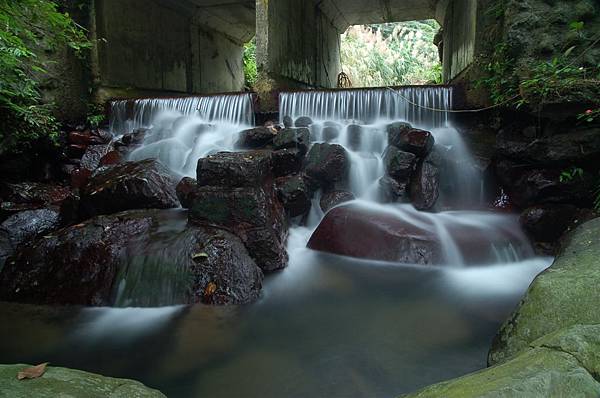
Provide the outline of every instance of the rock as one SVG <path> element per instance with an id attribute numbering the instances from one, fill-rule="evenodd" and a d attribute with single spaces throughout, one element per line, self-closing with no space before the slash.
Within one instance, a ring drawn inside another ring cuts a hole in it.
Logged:
<path id="1" fill-rule="evenodd" d="M 302 117 L 297 118 L 294 123 L 295 127 L 299 128 L 302 127 L 308 127 L 313 124 L 313 122 L 311 118 L 306 116 L 302 116 Z"/>
<path id="2" fill-rule="evenodd" d="M 101 159 L 106 155 L 112 150 L 112 145 L 94 145 L 89 147 L 88 147 L 85 153 L 81 159 L 80 168 L 85 169 L 92 171 L 96 170 L 100 165 Z"/>
<path id="3" fill-rule="evenodd" d="M 507 160 L 501 160 L 496 163 L 496 174 L 500 182 L 506 189 L 512 201 L 518 206 L 522 208 L 545 203 L 566 203 L 586 207 L 591 206 L 590 192 L 594 189 L 594 178 L 592 173 L 584 172 L 582 176 L 566 181 L 561 181 L 562 168 L 558 169 L 541 169 Z"/>
<path id="4" fill-rule="evenodd" d="M 600 280 L 600 239 L 600 217 L 583 224 L 567 235 L 563 242 L 561 251 L 550 268 L 538 275 L 531 285 L 519 306 L 501 328 L 494 341 L 488 357 L 488 362 L 492 365 L 504 362 L 520 352 L 528 348 L 533 341 L 547 334 L 575 324 L 600 324 L 600 312 L 597 307 L 600 300 L 600 291 L 597 287 Z"/>
<path id="5" fill-rule="evenodd" d="M 277 197 L 271 185 L 250 187 L 241 187 L 199 186 L 186 200 L 189 210 L 190 220 L 195 223 L 223 227 L 235 233 L 245 244 L 251 256 L 263 271 L 272 271 L 286 267 L 288 258 L 285 246 L 287 235 L 287 228 L 284 209 Z"/>
<path id="6" fill-rule="evenodd" d="M 148 130 L 143 128 L 139 128 L 130 133 L 124 134 L 120 141 L 124 146 L 137 145 L 142 144 L 144 141 Z"/>
<path id="7" fill-rule="evenodd" d="M 442 255 L 440 247 L 433 234 L 383 212 L 366 209 L 357 205 L 347 204 L 330 209 L 315 231 L 308 242 L 307 247 L 314 250 L 352 257 L 392 262 L 416 264 L 437 264 L 442 262 Z"/>
<path id="8" fill-rule="evenodd" d="M 425 157 L 433 149 L 435 142 L 433 135 L 428 131 L 412 128 L 408 123 L 393 123 L 387 127 L 389 145 L 394 146 L 401 150 L 412 153 L 420 157 Z"/>
<path id="9" fill-rule="evenodd" d="M 10 258 L 5 269 L 0 275 L 0 296 L 5 300 L 44 304 L 112 305 L 118 300 L 118 306 L 156 306 L 199 303 L 224 305 L 229 304 L 246 304 L 258 298 L 262 282 L 262 273 L 250 256 L 239 238 L 224 230 L 205 226 L 186 226 L 184 213 L 153 210 L 135 210 L 108 216 L 100 216 L 46 236 L 19 248 L 16 255 Z M 166 227 L 169 235 L 163 234 Z"/>
<path id="10" fill-rule="evenodd" d="M 531 238 L 539 242 L 554 242 L 560 238 L 563 234 L 573 223 L 576 219 L 579 211 L 577 207 L 571 205 L 549 204 L 535 206 L 528 208 L 521 213 L 520 220 L 521 225 Z"/>
<path id="11" fill-rule="evenodd" d="M 239 138 L 235 145 L 236 148 L 247 149 L 260 149 L 265 148 L 271 145 L 275 136 L 275 130 L 265 127 L 255 127 L 257 128 L 248 129 L 243 131 L 239 133 Z"/>
<path id="12" fill-rule="evenodd" d="M 600 369 L 600 354 L 599 325 L 582 326 L 578 325 L 545 337 L 532 343 L 531 348 L 503 364 L 486 369 L 452 380 L 433 385 L 414 393 L 402 396 L 406 398 L 461 398 L 496 397 L 596 397 L 600 388 L 600 383 L 594 378 Z"/>
<path id="13" fill-rule="evenodd" d="M 305 160 L 304 169 L 306 174 L 317 182 L 322 187 L 329 187 L 337 183 L 344 184 L 347 180 L 350 168 L 350 161 L 347 152 L 342 146 L 335 144 L 320 143 L 312 146 Z"/>
<path id="14" fill-rule="evenodd" d="M 261 185 L 265 180 L 271 176 L 271 156 L 270 152 L 262 151 L 253 151 L 249 152 L 221 152 L 199 160 L 197 170 L 197 179 L 199 185 L 231 187 L 253 187 Z"/>
<path id="15" fill-rule="evenodd" d="M 338 138 L 340 134 L 340 127 L 338 126 L 324 126 L 322 132 L 323 141 L 330 142 Z"/>
<path id="16" fill-rule="evenodd" d="M 119 151 L 115 150 L 112 150 L 109 152 L 100 159 L 99 165 L 102 166 L 114 165 L 120 163 L 124 161 L 124 157 L 123 156 Z"/>
<path id="17" fill-rule="evenodd" d="M 304 158 L 304 154 L 298 149 L 282 149 L 280 150 L 273 151 L 271 156 L 273 173 L 277 177 L 289 175 L 297 173 L 301 170 Z"/>
<path id="18" fill-rule="evenodd" d="M 408 200 L 408 183 L 401 183 L 394 179 L 388 176 L 384 176 L 379 179 L 379 186 L 382 200 L 384 203 L 407 202 Z"/>
<path id="19" fill-rule="evenodd" d="M 183 208 L 190 208 L 193 204 L 194 194 L 198 186 L 197 180 L 189 177 L 184 177 L 178 184 L 176 187 L 176 194 Z"/>
<path id="20" fill-rule="evenodd" d="M 61 223 L 61 217 L 58 209 L 44 208 L 46 209 L 29 210 L 14 214 L 5 220 L 0 226 L 0 269 L 1 269 L 7 257 L 12 254 L 19 244 L 31 240 L 37 236 L 50 232 L 60 227 Z"/>
<path id="21" fill-rule="evenodd" d="M 298 128 L 296 129 L 285 129 L 277 133 L 274 139 L 274 149 L 278 150 L 285 149 L 297 149 L 303 157 L 307 153 L 310 142 L 310 131 L 306 128 Z"/>
<path id="22" fill-rule="evenodd" d="M 81 206 L 82 214 L 88 217 L 101 214 L 109 214 L 130 209 L 148 209 L 152 208 L 159 209 L 173 208 L 179 206 L 175 190 L 176 183 L 168 169 L 154 158 L 135 162 L 126 162 L 118 165 L 102 167 L 92 174 L 87 185 L 81 189 Z"/>
<path id="23" fill-rule="evenodd" d="M 417 210 L 429 210 L 433 208 L 436 203 L 439 196 L 440 178 L 440 173 L 439 169 L 440 161 L 438 154 L 434 151 L 428 155 L 425 159 L 418 164 L 416 170 L 410 183 L 410 200 Z"/>
<path id="24" fill-rule="evenodd" d="M 349 201 L 355 200 L 355 195 L 348 191 L 338 190 L 334 190 L 323 194 L 320 200 L 320 206 L 323 212 L 328 212 L 332 208 Z"/>
<path id="25" fill-rule="evenodd" d="M 283 117 L 283 124 L 285 128 L 289 128 L 293 127 L 294 123 L 292 118 L 291 117 L 286 115 L 286 116 Z"/>
<path id="26" fill-rule="evenodd" d="M 109 144 L 113 139 L 114 138 L 111 132 L 107 130 L 103 129 L 94 129 L 91 133 L 93 142 L 99 144 Z"/>
<path id="27" fill-rule="evenodd" d="M 88 146 L 92 140 L 92 139 L 91 135 L 89 131 L 83 132 L 73 131 L 68 134 L 67 140 L 69 144 L 81 145 Z"/>
<path id="28" fill-rule="evenodd" d="M 65 156 L 69 158 L 81 158 L 86 151 L 88 147 L 87 145 L 79 144 L 69 144 L 65 149 Z"/>
<path id="29" fill-rule="evenodd" d="M 353 151 L 358 151 L 361 147 L 363 135 L 363 131 L 361 125 L 352 124 L 347 126 L 347 130 L 348 144 L 349 148 Z"/>
<path id="30" fill-rule="evenodd" d="M 112 378 L 77 370 L 57 367 L 51 365 L 47 367 L 45 372 L 40 378 L 22 381 L 17 379 L 16 374 L 32 365 L 0 365 L 0 383 L 2 387 L 2 392 L 6 397 L 17 398 L 42 397 L 108 397 L 155 398 L 166 398 L 163 394 L 157 390 L 151 389 L 136 381 L 124 379 Z"/>
<path id="31" fill-rule="evenodd" d="M 596 167 L 600 167 L 600 126 L 575 128 L 572 132 L 547 136 L 535 139 L 519 136 L 503 131 L 498 134 L 496 144 L 496 151 L 502 156 L 516 160 L 520 160 L 540 165 L 562 163 L 582 163 L 589 162 L 594 163 Z"/>
<path id="32" fill-rule="evenodd" d="M 0 275 L 0 299 L 7 301 L 42 304 L 109 306 L 112 302 L 113 283 L 118 272 L 120 262 L 126 250 L 126 244 L 132 237 L 148 234 L 154 219 L 141 213 L 110 216 L 102 216 L 59 231 L 20 247 L 14 256 L 8 259 Z"/>
<path id="33" fill-rule="evenodd" d="M 292 175 L 290 176 L 282 177 L 275 179 L 276 192 L 284 207 L 287 213 L 291 217 L 297 217 L 305 214 L 310 211 L 312 194 L 303 176 L 301 175 Z"/>
<path id="34" fill-rule="evenodd" d="M 0 207 L 0 221 L 4 221 L 8 217 L 21 211 L 38 209 L 52 207 L 62 208 L 65 201 L 73 196 L 72 191 L 67 187 L 56 185 L 30 182 L 14 183 L 5 183 L 0 185 L 0 196 L 1 200 Z"/>
<path id="35" fill-rule="evenodd" d="M 83 187 L 88 183 L 89 179 L 93 172 L 90 170 L 83 168 L 77 168 L 71 172 L 70 177 L 70 181 L 71 187 L 75 189 L 79 189 Z"/>
<path id="36" fill-rule="evenodd" d="M 394 146 L 389 146 L 385 152 L 384 159 L 383 159 L 386 171 L 389 176 L 401 183 L 407 183 L 415 170 L 416 162 L 416 157 L 414 154 L 400 150 Z"/>

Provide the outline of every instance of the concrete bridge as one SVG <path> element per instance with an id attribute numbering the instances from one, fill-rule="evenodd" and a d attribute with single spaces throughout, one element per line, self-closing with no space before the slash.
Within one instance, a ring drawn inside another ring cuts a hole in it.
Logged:
<path id="1" fill-rule="evenodd" d="M 90 20 L 90 31 L 99 41 L 92 61 L 97 99 L 191 93 L 216 93 L 242 90 L 244 83 L 242 58 L 243 44 L 256 36 L 258 65 L 260 74 L 259 90 L 268 93 L 288 88 L 335 87 L 340 69 L 340 36 L 350 25 L 427 19 L 434 18 L 443 26 L 444 75 L 446 82 L 457 76 L 473 59 L 476 43 L 477 0 L 115 0 L 94 0 Z"/>

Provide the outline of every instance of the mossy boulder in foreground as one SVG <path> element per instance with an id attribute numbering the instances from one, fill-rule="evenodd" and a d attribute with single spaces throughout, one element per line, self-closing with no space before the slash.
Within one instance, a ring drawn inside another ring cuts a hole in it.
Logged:
<path id="1" fill-rule="evenodd" d="M 47 397 L 76 398 L 82 397 L 95 398 L 166 398 L 163 394 L 157 390 L 151 389 L 136 381 L 106 377 L 77 370 L 49 366 L 46 371 L 39 379 L 17 380 L 17 374 L 29 365 L 0 365 L 0 397 L 14 398 Z"/>
<path id="2" fill-rule="evenodd" d="M 600 325 L 576 325 L 548 335 L 530 344 L 527 350 L 505 363 L 459 378 L 430 386 L 418 392 L 404 396 L 404 398 L 435 398 L 514 397 L 544 398 L 551 397 L 598 397 L 600 392 L 600 383 L 593 377 L 598 375 L 600 370 Z"/>

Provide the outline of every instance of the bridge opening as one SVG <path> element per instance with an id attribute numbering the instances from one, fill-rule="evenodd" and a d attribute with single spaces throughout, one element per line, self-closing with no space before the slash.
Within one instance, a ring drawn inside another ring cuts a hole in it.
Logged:
<path id="1" fill-rule="evenodd" d="M 354 87 L 378 87 L 409 85 L 442 84 L 442 53 L 441 49 L 443 31 L 437 21 L 431 19 L 427 20 L 350 26 L 341 36 L 341 69 L 348 77 L 348 83 Z"/>

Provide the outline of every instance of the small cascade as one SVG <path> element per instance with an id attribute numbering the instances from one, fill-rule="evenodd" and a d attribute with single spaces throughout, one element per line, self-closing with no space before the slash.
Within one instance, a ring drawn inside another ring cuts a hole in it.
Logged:
<path id="1" fill-rule="evenodd" d="M 449 115 L 453 102 L 453 89 L 449 87 L 408 87 L 395 89 L 390 88 L 351 90 L 296 92 L 280 93 L 280 122 L 293 122 L 300 118 L 311 118 L 310 128 L 312 143 L 327 143 L 342 145 L 347 152 L 351 164 L 348 187 L 358 200 L 349 204 L 351 208 L 371 214 L 380 221 L 388 217 L 392 225 L 402 225 L 428 235 L 434 235 L 439 242 L 447 264 L 458 266 L 472 263 L 465 251 L 477 251 L 485 264 L 496 264 L 520 261 L 534 255 L 527 239 L 521 231 L 517 220 L 513 217 L 472 210 L 481 207 L 481 176 L 460 134 L 452 125 Z M 438 202 L 450 207 L 452 211 L 430 212 L 417 211 L 412 205 L 386 203 L 380 192 L 379 179 L 385 175 L 384 158 L 388 145 L 388 126 L 396 122 L 406 122 L 417 128 L 425 129 L 431 132 L 435 139 L 437 153 L 444 157 L 444 166 L 440 170 L 440 198 Z M 313 202 L 313 208 L 302 231 L 306 240 L 294 239 L 295 245 L 305 245 L 324 217 L 317 204 Z M 470 243 L 468 234 L 475 234 L 477 238 Z M 339 238 L 352 243 L 352 232 L 349 237 Z M 292 254 L 297 248 L 290 244 L 289 250 Z"/>
<path id="2" fill-rule="evenodd" d="M 445 127 L 449 121 L 448 113 L 443 111 L 452 109 L 453 103 L 453 87 L 421 87 L 363 89 L 324 91 L 310 91 L 282 93 L 280 97 L 280 117 L 282 123 L 285 116 L 295 119 L 302 116 L 308 116 L 316 120 L 331 120 L 352 121 L 363 124 L 370 124 L 382 119 L 409 121 L 418 127 L 426 128 Z"/>
<path id="3" fill-rule="evenodd" d="M 195 176 L 197 160 L 213 152 L 233 150 L 237 133 L 254 125 L 254 115 L 253 98 L 251 94 L 228 94 L 211 96 L 158 99 L 146 99 L 130 101 L 117 101 L 113 103 L 111 109 L 110 128 L 115 136 L 139 129 L 146 129 L 144 141 L 140 147 L 130 153 L 129 160 L 140 160 L 150 158 L 157 158 L 174 172 L 182 176 Z"/>

